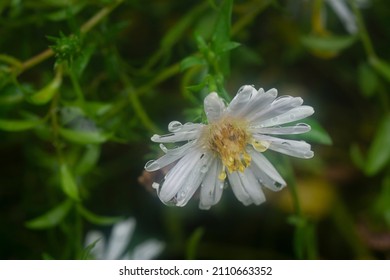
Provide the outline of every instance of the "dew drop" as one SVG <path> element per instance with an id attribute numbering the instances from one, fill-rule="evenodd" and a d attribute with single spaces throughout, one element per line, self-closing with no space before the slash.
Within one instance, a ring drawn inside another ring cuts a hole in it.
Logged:
<path id="1" fill-rule="evenodd" d="M 308 159 L 313 157 L 314 156 L 314 152 L 312 151 L 308 151 L 306 152 L 305 152 L 303 156 L 305 156 L 303 157 Z"/>
<path id="2" fill-rule="evenodd" d="M 290 114 L 289 116 L 290 120 L 294 120 L 296 117 L 296 115 L 294 114 Z"/>
<path id="3" fill-rule="evenodd" d="M 170 122 L 168 126 L 168 130 L 171 132 L 175 132 L 179 131 L 182 127 L 182 124 L 180 122 L 176 121 L 171 121 L 173 122 Z"/>
<path id="4" fill-rule="evenodd" d="M 161 168 L 159 164 L 158 164 L 156 160 L 152 160 L 148 161 L 145 165 L 145 169 L 148 171 L 155 171 Z"/>
<path id="5" fill-rule="evenodd" d="M 207 165 L 203 165 L 200 170 L 201 173 L 206 173 L 208 170 L 209 169 Z"/>

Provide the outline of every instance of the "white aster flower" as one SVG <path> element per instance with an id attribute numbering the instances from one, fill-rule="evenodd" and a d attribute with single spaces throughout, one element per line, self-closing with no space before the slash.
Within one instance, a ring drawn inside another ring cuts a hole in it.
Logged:
<path id="1" fill-rule="evenodd" d="M 208 209 L 220 200 L 226 181 L 228 181 L 237 199 L 245 205 L 254 204 L 258 205 L 265 201 L 263 186 L 276 192 L 286 186 L 286 182 L 262 153 L 267 150 L 271 150 L 299 158 L 310 158 L 314 155 L 309 144 L 303 141 L 289 140 L 278 138 L 271 135 L 301 134 L 310 130 L 310 125 L 300 123 L 293 126 L 283 126 L 279 125 L 297 121 L 315 113 L 312 107 L 302 105 L 303 101 L 301 97 L 282 96 L 277 98 L 277 89 L 272 89 L 265 92 L 261 87 L 258 91 L 252 86 L 246 85 L 241 88 L 230 104 L 226 107 L 224 101 L 214 92 L 209 94 L 204 101 L 204 108 L 209 124 L 183 123 L 174 121 L 169 124 L 168 129 L 171 133 L 166 135 L 154 135 L 150 140 L 160 143 L 169 143 L 186 142 L 185 144 L 173 149 L 167 149 L 163 144 L 159 144 L 165 154 L 161 158 L 147 162 L 144 168 L 148 171 L 155 171 L 165 167 L 172 163 L 176 163 L 168 172 L 162 182 L 153 184 L 158 190 L 158 195 L 162 202 L 179 206 L 184 206 L 200 186 L 200 199 L 199 208 Z"/>
<path id="2" fill-rule="evenodd" d="M 150 239 L 136 246 L 131 252 L 127 252 L 127 248 L 134 232 L 136 224 L 136 220 L 134 218 L 130 218 L 114 225 L 109 238 L 107 239 L 108 244 L 106 246 L 106 239 L 102 231 L 92 230 L 87 233 L 85 240 L 85 246 L 88 246 L 94 243 L 95 244 L 90 253 L 94 258 L 104 260 L 114 260 L 118 259 L 127 260 L 146 260 L 153 259 L 161 253 L 164 247 L 164 243 L 154 239 Z"/>

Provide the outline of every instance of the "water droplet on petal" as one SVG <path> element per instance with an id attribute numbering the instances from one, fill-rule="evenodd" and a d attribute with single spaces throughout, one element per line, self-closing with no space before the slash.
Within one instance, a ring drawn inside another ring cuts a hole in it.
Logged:
<path id="1" fill-rule="evenodd" d="M 307 158 L 308 159 L 313 157 L 314 156 L 314 152 L 312 151 L 308 151 L 304 153 L 304 158 Z"/>
<path id="2" fill-rule="evenodd" d="M 180 122 L 176 121 L 171 121 L 173 122 L 170 122 L 168 126 L 168 130 L 171 132 L 175 132 L 179 131 L 182 127 L 182 124 Z"/>
<path id="3" fill-rule="evenodd" d="M 152 171 L 155 171 L 161 168 L 159 164 L 158 164 L 156 160 L 152 160 L 148 161 L 145 165 L 145 170 L 150 171 L 148 172 Z"/>
<path id="4" fill-rule="evenodd" d="M 294 120 L 296 117 L 296 115 L 294 114 L 290 114 L 289 116 L 290 120 Z"/>
<path id="5" fill-rule="evenodd" d="M 208 170 L 209 169 L 207 165 L 203 165 L 200 170 L 201 173 L 206 173 Z"/>

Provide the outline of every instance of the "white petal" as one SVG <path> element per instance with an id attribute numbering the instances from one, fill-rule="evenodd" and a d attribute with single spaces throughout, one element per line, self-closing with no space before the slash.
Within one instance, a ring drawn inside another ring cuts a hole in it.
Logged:
<path id="1" fill-rule="evenodd" d="M 126 220 L 115 224 L 112 230 L 109 240 L 106 253 L 105 259 L 112 260 L 117 259 L 121 259 L 122 254 L 123 254 L 127 247 L 134 231 L 136 225 L 136 221 L 133 217 Z"/>
<path id="2" fill-rule="evenodd" d="M 253 137 L 257 140 L 266 141 L 270 143 L 269 149 L 285 154 L 296 157 L 308 159 L 313 157 L 314 155 L 313 151 L 311 151 L 311 145 L 304 141 L 290 140 L 273 137 L 265 135 L 257 134 L 253 134 Z"/>
<path id="3" fill-rule="evenodd" d="M 241 181 L 243 186 L 247 192 L 250 196 L 254 204 L 258 205 L 264 202 L 265 202 L 266 199 L 261 187 L 261 186 L 251 170 L 247 167 L 242 174 L 242 172 L 238 172 Z"/>
<path id="4" fill-rule="evenodd" d="M 260 88 L 257 93 L 257 94 L 253 95 L 253 96 L 246 108 L 244 117 L 249 120 L 250 119 L 251 119 L 254 115 L 263 110 L 267 107 L 274 101 L 277 96 L 277 91 L 275 88 L 271 89 L 266 92 L 261 88 Z"/>
<path id="5" fill-rule="evenodd" d="M 148 161 L 145 165 L 145 170 L 150 172 L 158 170 L 170 164 L 183 157 L 185 154 L 190 152 L 195 143 L 195 140 L 184 145 L 174 149 L 167 150 L 163 149 L 166 153 L 165 155 L 156 160 L 152 160 Z"/>
<path id="6" fill-rule="evenodd" d="M 217 121 L 225 111 L 225 105 L 223 101 L 218 95 L 216 92 L 213 92 L 206 96 L 204 100 L 204 109 L 209 122 L 210 123 Z"/>
<path id="7" fill-rule="evenodd" d="M 165 203 L 170 203 L 175 197 L 184 184 L 187 182 L 189 176 L 197 164 L 200 160 L 203 153 L 197 149 L 193 149 L 186 154 L 167 174 L 163 183 L 160 190 L 159 195 L 160 200 Z"/>
<path id="8" fill-rule="evenodd" d="M 149 260 L 154 259 L 159 255 L 160 255 L 163 250 L 165 246 L 166 245 L 162 242 L 155 239 L 150 239 L 136 246 L 131 254 L 128 259 L 139 260 Z"/>
<path id="9" fill-rule="evenodd" d="M 94 230 L 92 230 L 87 232 L 85 239 L 85 246 L 88 246 L 95 242 L 96 242 L 94 246 L 91 250 L 90 252 L 93 257 L 97 259 L 103 259 L 104 257 L 105 242 L 105 238 L 102 232 Z"/>
<path id="10" fill-rule="evenodd" d="M 310 106 L 303 105 L 292 109 L 285 113 L 275 117 L 255 123 L 256 126 L 264 127 L 268 127 L 283 124 L 288 123 L 302 119 L 307 117 L 313 114 L 314 113 L 314 109 Z"/>
<path id="11" fill-rule="evenodd" d="M 153 135 L 151 139 L 153 142 L 164 143 L 173 143 L 183 141 L 189 141 L 198 138 L 201 130 L 204 125 L 202 124 L 198 124 L 188 123 L 183 125 L 179 122 L 178 121 L 174 121 L 169 124 L 168 129 L 168 130 L 172 132 L 172 133 L 164 135 L 156 135 L 158 134 Z"/>
<path id="12" fill-rule="evenodd" d="M 304 133 L 310 131 L 311 127 L 308 125 L 303 123 L 299 123 L 294 126 L 282 127 L 251 127 L 251 131 L 252 133 L 265 134 L 275 134 L 280 135 L 295 134 L 299 134 Z"/>
<path id="13" fill-rule="evenodd" d="M 251 197 L 245 189 L 237 171 L 230 173 L 228 172 L 229 183 L 230 183 L 233 192 L 239 201 L 243 203 L 246 206 L 250 205 L 253 202 Z"/>
<path id="14" fill-rule="evenodd" d="M 241 87 L 238 91 L 236 95 L 230 103 L 227 109 L 228 114 L 234 116 L 240 116 L 245 115 L 246 111 L 247 108 L 250 103 L 251 100 L 257 96 L 257 91 L 254 87 L 249 85 L 246 85 Z"/>
<path id="15" fill-rule="evenodd" d="M 206 174 L 208 173 L 211 162 L 212 159 L 210 155 L 206 154 L 198 154 L 199 159 L 196 165 L 194 166 L 188 176 L 186 176 L 186 180 L 185 182 L 178 192 L 176 198 L 176 206 L 185 206 L 190 199 L 198 188 L 203 180 Z"/>
<path id="16" fill-rule="evenodd" d="M 249 118 L 249 121 L 254 123 L 258 123 L 262 121 L 267 120 L 274 117 L 282 114 L 289 111 L 294 108 L 299 106 L 303 104 L 303 99 L 299 97 L 283 96 L 281 96 L 273 101 L 271 104 L 262 110 L 255 114 Z"/>
<path id="17" fill-rule="evenodd" d="M 250 167 L 249 167 L 253 172 L 256 178 L 259 180 L 260 184 L 274 191 L 278 191 L 285 187 L 286 183 L 285 181 L 274 167 L 268 160 L 266 157 L 259 152 L 255 151 L 253 148 L 248 148 L 248 152 L 251 156 L 252 160 Z"/>
<path id="18" fill-rule="evenodd" d="M 222 195 L 223 190 L 224 182 L 219 179 L 218 177 L 222 170 L 222 164 L 220 160 L 216 158 L 214 158 L 210 165 L 209 170 L 206 175 L 201 185 L 200 194 L 200 199 L 199 208 L 205 210 L 210 209 L 210 207 L 218 203 Z"/>

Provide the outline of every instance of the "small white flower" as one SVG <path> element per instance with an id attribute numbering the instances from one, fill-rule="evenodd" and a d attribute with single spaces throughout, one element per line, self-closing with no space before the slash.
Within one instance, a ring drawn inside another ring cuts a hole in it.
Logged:
<path id="1" fill-rule="evenodd" d="M 153 239 L 148 240 L 136 246 L 133 250 L 133 252 L 127 252 L 127 248 L 134 232 L 136 224 L 136 220 L 134 218 L 130 218 L 114 225 L 108 240 L 108 244 L 106 246 L 106 238 L 102 232 L 94 230 L 88 232 L 85 239 L 85 247 L 96 242 L 90 253 L 95 259 L 110 260 L 120 259 L 135 260 L 146 260 L 155 258 L 161 253 L 164 247 L 163 243 L 157 240 Z"/>
<path id="2" fill-rule="evenodd" d="M 156 171 L 172 163 L 177 162 L 167 173 L 162 183 L 153 183 L 162 202 L 179 206 L 184 206 L 200 186 L 200 199 L 199 208 L 207 209 L 219 202 L 226 181 L 228 181 L 237 199 L 245 205 L 254 204 L 258 205 L 266 200 L 262 188 L 263 186 L 276 192 L 286 186 L 286 182 L 262 153 L 268 149 L 274 151 L 301 158 L 310 158 L 314 155 L 309 144 L 303 141 L 289 140 L 278 138 L 270 135 L 300 134 L 310 130 L 310 126 L 302 123 L 283 127 L 279 125 L 296 121 L 311 115 L 315 112 L 312 107 L 302 105 L 303 101 L 301 97 L 282 96 L 277 98 L 277 89 L 272 89 L 265 92 L 262 88 L 257 91 L 253 86 L 246 85 L 240 88 L 237 94 L 230 104 L 226 107 L 224 101 L 214 92 L 209 94 L 204 101 L 204 108 L 208 121 L 208 125 L 191 123 L 182 124 L 176 121 L 170 122 L 168 129 L 171 133 L 163 136 L 155 135 L 151 138 L 153 142 L 166 143 L 187 142 L 183 145 L 173 149 L 167 149 L 163 144 L 159 144 L 165 155 L 158 159 L 149 161 L 145 166 L 146 171 Z"/>

